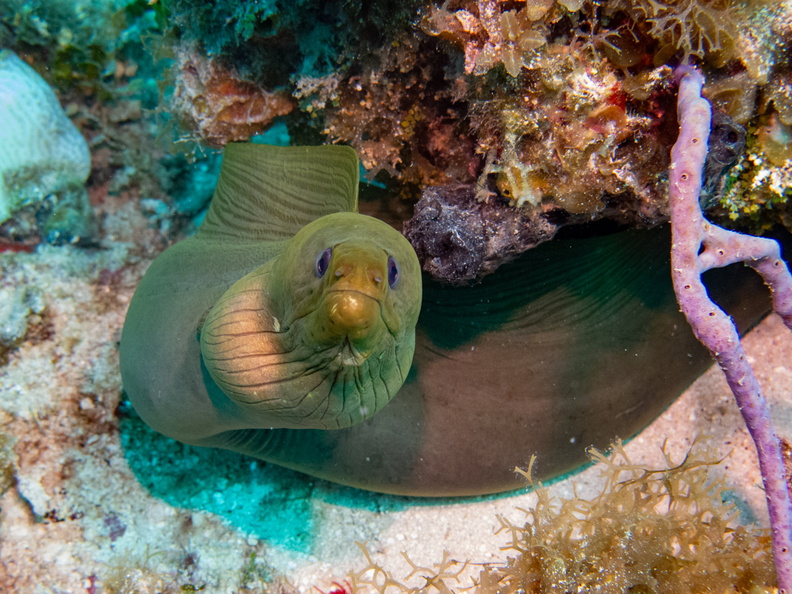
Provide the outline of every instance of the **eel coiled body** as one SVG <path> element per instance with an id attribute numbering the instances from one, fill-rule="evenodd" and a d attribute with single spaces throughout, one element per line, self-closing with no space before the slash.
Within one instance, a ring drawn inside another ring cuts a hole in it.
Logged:
<path id="1" fill-rule="evenodd" d="M 514 471 L 536 454 L 535 477 L 546 478 L 568 471 L 585 461 L 588 446 L 605 447 L 616 437 L 628 438 L 650 422 L 712 362 L 679 313 L 669 278 L 669 232 L 663 228 L 544 243 L 470 288 L 447 287 L 421 278 L 417 258 L 404 238 L 383 222 L 357 213 L 358 162 L 353 150 L 344 147 L 280 148 L 249 144 L 227 146 L 220 178 L 206 221 L 196 235 L 169 248 L 151 265 L 131 302 L 121 341 L 121 368 L 125 391 L 142 418 L 157 431 L 186 443 L 233 450 L 332 481 L 373 491 L 420 496 L 474 495 L 509 490 L 525 484 Z M 743 331 L 769 311 L 760 281 L 740 270 L 724 270 L 709 278 L 714 297 L 730 311 Z"/>

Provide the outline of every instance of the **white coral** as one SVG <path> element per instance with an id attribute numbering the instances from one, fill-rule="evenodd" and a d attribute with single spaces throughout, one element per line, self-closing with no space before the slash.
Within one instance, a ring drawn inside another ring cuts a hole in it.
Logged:
<path id="1" fill-rule="evenodd" d="M 86 141 L 65 114 L 52 89 L 34 70 L 9 50 L 0 50 L 0 223 L 7 221 L 21 207 L 61 191 L 83 186 L 90 172 L 90 154 Z"/>

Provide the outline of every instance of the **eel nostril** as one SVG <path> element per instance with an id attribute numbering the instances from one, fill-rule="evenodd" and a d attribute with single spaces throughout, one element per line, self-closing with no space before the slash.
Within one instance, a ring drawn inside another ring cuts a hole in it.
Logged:
<path id="1" fill-rule="evenodd" d="M 345 277 L 349 277 L 354 271 L 354 267 L 347 263 L 340 263 L 334 272 L 334 276 L 338 279 Z"/>

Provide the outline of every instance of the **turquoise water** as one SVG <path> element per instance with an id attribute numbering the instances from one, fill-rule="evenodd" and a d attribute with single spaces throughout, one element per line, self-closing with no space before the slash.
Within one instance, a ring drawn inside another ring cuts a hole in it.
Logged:
<path id="1" fill-rule="evenodd" d="M 316 513 L 313 502 L 317 500 L 334 505 L 382 513 L 400 511 L 412 506 L 436 506 L 506 497 L 510 494 L 471 498 L 452 498 L 423 499 L 373 493 L 346 487 L 225 450 L 188 446 L 149 429 L 126 400 L 119 409 L 121 441 L 127 462 L 139 481 L 151 494 L 176 507 L 205 511 L 216 514 L 237 528 L 277 546 L 297 553 L 310 554 L 314 548 Z"/>

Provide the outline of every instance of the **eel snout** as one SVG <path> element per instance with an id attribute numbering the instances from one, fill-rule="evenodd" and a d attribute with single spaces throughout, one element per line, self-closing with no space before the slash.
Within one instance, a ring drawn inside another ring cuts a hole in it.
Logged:
<path id="1" fill-rule="evenodd" d="M 385 260 L 373 254 L 353 249 L 346 253 L 337 254 L 325 287 L 323 299 L 319 307 L 321 322 L 315 337 L 319 343 L 330 344 L 341 344 L 354 355 L 358 364 L 363 361 L 380 342 L 387 328 L 382 315 L 382 302 L 386 298 L 388 289 Z"/>
<path id="2" fill-rule="evenodd" d="M 348 338 L 352 341 L 358 341 L 365 337 L 380 318 L 380 307 L 379 302 L 368 295 L 355 290 L 332 290 L 324 300 L 324 306 L 329 324 L 338 336 Z"/>

